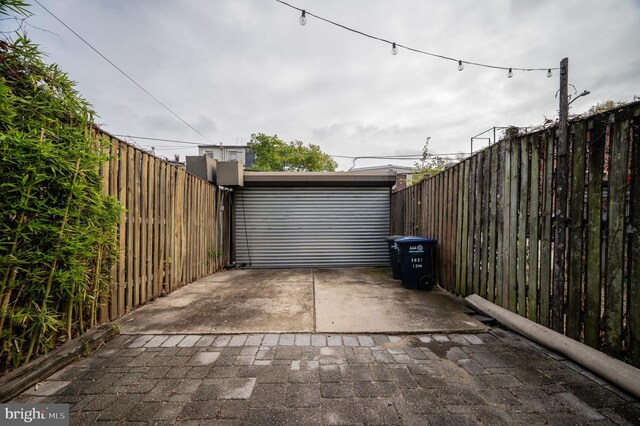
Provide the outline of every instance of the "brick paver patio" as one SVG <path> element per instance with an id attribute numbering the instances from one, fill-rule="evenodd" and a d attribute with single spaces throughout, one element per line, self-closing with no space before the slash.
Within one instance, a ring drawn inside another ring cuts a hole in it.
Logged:
<path id="1" fill-rule="evenodd" d="M 409 425 L 512 424 L 640 424 L 640 403 L 594 375 L 560 356 L 553 354 L 517 335 L 495 328 L 489 333 L 474 335 L 334 335 L 312 334 L 198 335 L 121 335 L 87 358 L 73 364 L 13 401 L 71 403 L 71 424 L 87 424 L 96 422 L 167 424 L 177 423 L 198 424 L 405 424 Z"/>

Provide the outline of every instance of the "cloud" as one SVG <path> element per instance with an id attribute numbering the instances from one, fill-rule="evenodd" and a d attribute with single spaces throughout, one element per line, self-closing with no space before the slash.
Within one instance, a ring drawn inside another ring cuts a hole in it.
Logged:
<path id="1" fill-rule="evenodd" d="M 318 143 L 325 152 L 355 155 L 419 152 L 428 136 L 432 152 L 454 152 L 468 150 L 470 137 L 492 126 L 537 124 L 557 111 L 558 74 L 547 80 L 545 72 L 518 72 L 509 80 L 505 71 L 468 66 L 460 73 L 455 63 L 402 50 L 392 57 L 389 46 L 333 27 L 310 17 L 304 27 L 298 24 L 298 12 L 272 1 L 238 0 L 155 0 L 96 2 L 47 0 L 44 4 L 165 104 L 213 141 L 233 144 L 255 132 L 276 133 L 284 139 Z M 587 89 L 593 94 L 572 104 L 573 113 L 608 99 L 631 100 L 634 94 L 640 94 L 637 70 L 640 63 L 640 50 L 635 47 L 640 36 L 640 3 L 631 1 L 569 0 L 561 2 L 546 0 L 532 2 L 517 0 L 443 2 L 418 0 L 391 3 L 383 0 L 327 1 L 297 0 L 293 4 L 352 27 L 414 47 L 462 59 L 516 67 L 557 67 L 562 57 L 570 57 L 570 81 L 580 91 Z M 105 126 L 113 132 L 206 142 L 203 138 L 176 119 L 36 6 L 31 24 L 58 33 L 62 38 L 30 28 L 29 35 L 78 82 L 78 88 L 94 106 Z M 606 25 L 606 36 L 599 30 L 604 22 L 616 24 Z"/>

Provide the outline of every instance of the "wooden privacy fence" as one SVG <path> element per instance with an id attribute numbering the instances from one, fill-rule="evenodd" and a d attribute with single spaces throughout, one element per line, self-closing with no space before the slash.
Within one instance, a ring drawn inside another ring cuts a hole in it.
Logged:
<path id="1" fill-rule="evenodd" d="M 442 287 L 463 297 L 475 293 L 509 310 L 640 367 L 640 101 L 617 109 L 571 122 L 567 151 L 559 150 L 555 127 L 503 141 L 475 154 L 461 163 L 392 196 L 392 234 L 420 235 L 439 239 L 439 282 Z"/>
<path id="2" fill-rule="evenodd" d="M 108 147 L 110 160 L 104 164 L 101 170 L 103 191 L 117 198 L 124 208 L 118 230 L 119 258 L 111 270 L 111 279 L 109 292 L 102 301 L 99 313 L 100 322 L 114 320 L 134 308 L 199 278 L 216 272 L 229 261 L 229 192 L 187 173 L 182 169 L 132 146 L 105 133 L 98 131 L 100 137 L 109 139 Z"/>

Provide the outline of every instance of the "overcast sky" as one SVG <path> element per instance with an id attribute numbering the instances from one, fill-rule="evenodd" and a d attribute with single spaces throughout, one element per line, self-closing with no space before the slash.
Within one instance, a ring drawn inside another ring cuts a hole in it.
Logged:
<path id="1" fill-rule="evenodd" d="M 506 71 L 467 66 L 460 73 L 455 63 L 402 50 L 394 57 L 389 45 L 344 31 L 309 16 L 305 27 L 298 24 L 299 12 L 271 0 L 40 0 L 46 7 L 215 144 L 246 144 L 252 133 L 276 134 L 286 141 L 297 140 L 317 144 L 328 154 L 354 156 L 420 153 L 428 136 L 432 153 L 468 152 L 470 137 L 493 126 L 535 126 L 557 114 L 558 71 L 549 79 L 544 72 L 517 72 L 508 80 Z M 572 103 L 572 113 L 582 113 L 595 103 L 611 99 L 629 101 L 640 92 L 640 0 L 541 0 L 457 1 L 291 0 L 292 5 L 370 34 L 433 53 L 500 66 L 548 68 L 558 66 L 562 57 L 570 57 L 569 79 L 579 93 L 588 89 L 591 94 Z M 157 104 L 34 3 L 27 30 L 30 37 L 77 82 L 81 94 L 94 105 L 100 126 L 111 133 L 208 142 Z M 136 140 L 143 147 L 155 146 L 159 155 L 196 155 L 197 148 L 173 143 Z M 356 166 L 376 164 L 409 164 L 398 160 L 357 161 Z M 351 160 L 338 159 L 341 170 L 351 166 Z"/>

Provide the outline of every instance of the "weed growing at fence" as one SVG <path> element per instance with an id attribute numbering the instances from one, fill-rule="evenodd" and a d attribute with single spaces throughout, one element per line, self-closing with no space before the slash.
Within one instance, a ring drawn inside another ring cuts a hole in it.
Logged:
<path id="1" fill-rule="evenodd" d="M 0 42 L 0 371 L 7 371 L 26 363 L 36 355 L 81 334 L 96 323 L 98 306 L 107 284 L 110 265 L 115 257 L 116 224 L 119 220 L 120 207 L 115 199 L 101 194 L 100 166 L 107 159 L 102 153 L 101 141 L 91 135 L 92 112 L 88 103 L 80 97 L 71 80 L 55 65 L 45 64 L 37 47 L 24 36 L 16 35 L 14 40 L 6 38 Z M 0 8 L 7 8 L 4 1 Z"/>

